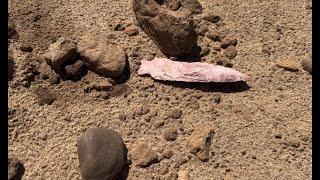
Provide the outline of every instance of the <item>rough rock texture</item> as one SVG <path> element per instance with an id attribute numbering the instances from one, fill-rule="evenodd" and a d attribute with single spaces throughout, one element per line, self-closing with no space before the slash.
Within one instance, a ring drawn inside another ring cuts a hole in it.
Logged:
<path id="1" fill-rule="evenodd" d="M 60 74 L 62 71 L 64 66 L 71 62 L 76 55 L 77 51 L 77 49 L 76 45 L 71 39 L 63 37 L 60 37 L 57 41 L 49 46 L 48 50 L 44 56 L 47 62 L 53 69 L 55 71 Z"/>
<path id="2" fill-rule="evenodd" d="M 277 66 L 286 69 L 284 70 L 293 71 L 298 71 L 300 67 L 300 65 L 295 59 L 291 58 L 287 58 L 287 59 L 282 60 L 276 63 Z"/>
<path id="3" fill-rule="evenodd" d="M 103 75 L 101 76 L 117 77 L 122 74 L 126 64 L 126 54 L 122 48 L 113 44 L 108 44 L 104 38 L 100 38 L 92 36 L 83 36 L 79 42 L 77 43 L 78 51 L 83 58 L 83 61 L 85 61 L 89 69 L 98 74 Z"/>
<path id="4" fill-rule="evenodd" d="M 188 138 L 187 141 L 187 145 L 189 149 L 190 153 L 194 154 L 195 155 L 202 161 L 208 161 L 209 157 L 209 151 L 213 134 L 213 129 L 209 126 L 203 125 L 199 125 L 194 131 Z"/>
<path id="5" fill-rule="evenodd" d="M 163 136 L 166 141 L 173 141 L 177 139 L 178 135 L 177 130 L 175 128 L 171 127 L 170 128 L 166 128 L 163 132 Z"/>
<path id="6" fill-rule="evenodd" d="M 138 71 L 138 75 L 150 74 L 154 78 L 159 80 L 172 81 L 195 82 L 227 82 L 246 81 L 250 77 L 233 69 L 211 64 L 198 62 L 192 63 L 173 61 L 163 58 L 156 58 L 151 61 L 142 60 L 140 69 Z"/>
<path id="7" fill-rule="evenodd" d="M 152 149 L 148 144 L 144 143 L 139 143 L 133 148 L 132 152 L 132 156 L 133 164 L 134 164 L 139 167 L 143 167 L 144 168 L 149 166 L 155 163 L 159 162 L 159 158 L 157 152 Z"/>
<path id="8" fill-rule="evenodd" d="M 126 152 L 124 143 L 122 139 L 121 135 L 113 130 L 102 128 L 92 128 L 83 133 L 80 138 L 78 142 L 78 155 L 82 177 L 86 180 L 112 180 L 121 170 L 124 164 L 126 159 L 125 154 Z"/>
<path id="9" fill-rule="evenodd" d="M 301 61 L 301 65 L 303 69 L 311 74 L 312 74 L 312 59 L 310 58 L 305 58 Z"/>
<path id="10" fill-rule="evenodd" d="M 24 173 L 24 169 L 23 165 L 20 160 L 16 157 L 9 157 L 8 160 L 8 180 L 20 180 L 22 177 Z"/>
<path id="11" fill-rule="evenodd" d="M 133 9 L 135 13 L 136 17 L 142 30 L 155 42 L 163 53 L 168 56 L 184 56 L 192 54 L 198 52 L 197 41 L 197 35 L 195 30 L 195 26 L 191 15 L 192 13 L 188 8 L 197 9 L 195 3 L 188 4 L 187 0 L 181 2 L 183 6 L 188 7 L 186 8 L 182 8 L 178 11 L 173 11 L 163 8 L 160 4 L 153 0 L 148 1 L 140 0 L 133 0 Z"/>

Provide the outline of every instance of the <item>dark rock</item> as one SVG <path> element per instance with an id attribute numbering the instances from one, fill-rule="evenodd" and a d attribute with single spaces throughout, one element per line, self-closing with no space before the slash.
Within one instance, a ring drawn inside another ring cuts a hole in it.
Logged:
<path id="1" fill-rule="evenodd" d="M 215 31 L 208 31 L 206 34 L 206 36 L 210 39 L 214 41 L 221 41 L 221 37 L 219 33 Z"/>
<path id="2" fill-rule="evenodd" d="M 41 105 L 48 104 L 46 105 L 51 105 L 54 101 L 55 99 L 56 101 L 56 97 L 55 94 L 54 94 L 47 89 L 47 88 L 40 87 L 35 90 L 35 94 L 37 95 L 38 99 L 38 104 Z"/>
<path id="3" fill-rule="evenodd" d="M 119 23 L 114 26 L 113 30 L 117 31 L 121 31 L 125 30 L 126 26 L 125 28 L 125 25 Z"/>
<path id="4" fill-rule="evenodd" d="M 16 66 L 15 67 L 15 63 L 12 57 L 10 55 L 8 58 L 8 81 L 10 81 L 14 78 Z"/>
<path id="5" fill-rule="evenodd" d="M 64 73 L 63 73 L 66 78 L 72 80 L 76 81 L 81 79 L 86 73 L 86 68 L 83 62 L 84 61 L 78 60 L 77 62 L 71 65 L 67 65 L 64 69 Z"/>
<path id="6" fill-rule="evenodd" d="M 168 56 L 186 56 L 194 53 L 198 51 L 197 40 L 197 36 L 194 23 L 189 8 L 196 12 L 198 10 L 196 4 L 200 5 L 197 1 L 191 0 L 187 0 L 181 1 L 183 11 L 172 11 L 161 6 L 161 3 L 153 0 L 149 1 L 139 0 L 133 0 L 133 9 L 137 20 L 141 28 L 158 46 L 163 53 Z"/>
<path id="7" fill-rule="evenodd" d="M 21 180 L 25 170 L 23 165 L 21 161 L 18 158 L 14 157 L 9 157 L 8 160 L 8 180 Z"/>
<path id="8" fill-rule="evenodd" d="M 126 148 L 122 139 L 121 135 L 113 130 L 109 129 L 99 128 L 93 128 L 88 130 L 82 134 L 78 142 L 78 155 L 81 173 L 83 179 L 90 180 L 99 180 L 97 179 L 111 180 L 117 176 L 120 172 L 124 165 L 126 161 Z"/>
<path id="9" fill-rule="evenodd" d="M 122 47 L 111 44 L 107 44 L 105 39 L 96 37 L 88 36 L 83 36 L 77 44 L 78 50 L 80 54 L 83 58 L 83 60 L 88 68 L 94 72 L 103 76 L 116 77 L 120 76 L 123 72 L 125 68 L 127 56 Z"/>
<path id="10" fill-rule="evenodd" d="M 32 52 L 33 50 L 32 46 L 28 44 L 23 44 L 25 45 L 20 46 L 20 50 L 24 52 Z"/>

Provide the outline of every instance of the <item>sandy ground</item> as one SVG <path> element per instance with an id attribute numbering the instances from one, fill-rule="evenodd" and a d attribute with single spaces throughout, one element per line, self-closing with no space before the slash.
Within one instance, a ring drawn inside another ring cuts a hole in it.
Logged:
<path id="1" fill-rule="evenodd" d="M 113 1 L 109 0 L 93 1 L 59 0 L 27 1 L 9 0 L 9 18 L 15 22 L 20 39 L 9 43 L 9 51 L 15 62 L 15 72 L 13 80 L 9 81 L 9 155 L 17 156 L 23 162 L 25 169 L 24 179 L 81 179 L 76 144 L 79 137 L 86 129 L 94 127 L 106 127 L 114 129 L 121 134 L 130 153 L 136 143 L 145 141 L 153 148 L 159 151 L 164 148 L 173 150 L 174 154 L 170 159 L 165 159 L 146 168 L 141 168 L 131 165 L 127 179 L 161 179 L 184 170 L 188 172 L 191 179 L 199 180 L 216 179 L 311 179 L 312 140 L 311 135 L 311 75 L 302 70 L 295 72 L 286 71 L 274 65 L 277 61 L 291 56 L 299 61 L 304 57 L 311 55 L 311 10 L 306 8 L 307 1 L 247 0 L 240 1 L 232 0 L 200 0 L 205 12 L 212 12 L 222 18 L 223 27 L 238 38 L 237 55 L 233 63 L 234 68 L 253 77 L 247 83 L 250 88 L 222 87 L 211 85 L 191 85 L 179 83 L 174 84 L 155 81 L 148 77 L 139 77 L 136 72 L 141 59 L 147 57 L 163 57 L 162 53 L 141 29 L 138 36 L 127 36 L 123 31 L 114 31 L 113 27 L 118 23 L 128 26 L 135 23 L 131 0 Z M 37 61 L 40 73 L 48 73 L 50 69 L 41 56 L 51 43 L 61 36 L 69 37 L 77 41 L 79 37 L 88 34 L 115 36 L 109 40 L 123 46 L 127 52 L 131 71 L 131 75 L 125 86 L 120 87 L 120 93 L 108 99 L 99 98 L 99 93 L 84 93 L 85 82 L 95 80 L 87 76 L 80 81 L 63 81 L 57 85 L 51 85 L 48 80 L 35 79 L 29 88 L 19 85 L 18 80 L 25 70 L 26 62 Z M 210 149 L 210 157 L 208 162 L 203 162 L 189 153 L 186 147 L 186 139 L 198 123 L 208 123 L 214 128 L 214 134 Z M 39 86 L 46 87 L 58 97 L 51 105 L 39 105 L 35 91 Z M 179 136 L 176 141 L 168 142 L 163 139 L 162 132 L 165 127 L 177 127 Z M 164 115 L 174 107 L 183 111 L 182 117 L 178 120 L 164 120 Z M 23 52 L 18 48 L 24 44 L 31 44 L 34 49 L 32 53 Z M 134 114 L 142 108 L 148 108 L 150 112 L 139 117 Z M 173 167 L 181 158 L 188 158 L 187 162 L 178 168 Z M 222 100 L 218 105 L 212 101 L 219 94 Z M 167 167 L 170 173 L 161 176 L 160 170 Z M 163 127 L 154 126 L 161 121 L 166 121 Z M 210 59 L 215 56 L 210 53 L 206 58 Z M 126 116 L 126 121 L 122 121 L 122 116 Z M 157 116 L 150 116 L 156 112 Z"/>

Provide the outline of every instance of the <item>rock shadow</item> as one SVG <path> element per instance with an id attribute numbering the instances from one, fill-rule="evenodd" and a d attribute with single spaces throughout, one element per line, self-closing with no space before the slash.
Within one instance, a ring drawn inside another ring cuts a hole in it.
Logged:
<path id="1" fill-rule="evenodd" d="M 123 84 L 127 82 L 130 78 L 131 74 L 131 71 L 128 59 L 128 57 L 126 54 L 126 64 L 124 68 L 123 72 L 119 77 L 115 78 L 112 79 L 114 80 L 116 84 Z"/>
<path id="2" fill-rule="evenodd" d="M 221 82 L 217 83 L 215 82 L 209 83 L 181 82 L 168 81 L 164 81 L 154 80 L 156 81 L 166 85 L 174 86 L 174 87 L 186 89 L 186 88 L 191 89 L 199 90 L 205 92 L 213 92 L 232 93 L 241 92 L 249 90 L 252 87 L 247 84 L 247 83 L 243 81 L 235 82 Z"/>
<path id="3" fill-rule="evenodd" d="M 16 70 L 15 62 L 14 62 L 13 58 L 9 56 L 8 59 L 8 81 L 11 81 L 14 77 Z"/>

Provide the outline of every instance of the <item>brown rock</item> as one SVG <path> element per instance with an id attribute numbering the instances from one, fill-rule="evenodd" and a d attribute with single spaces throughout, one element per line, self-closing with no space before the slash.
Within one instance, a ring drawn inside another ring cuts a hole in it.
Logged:
<path id="1" fill-rule="evenodd" d="M 205 25 L 200 25 L 197 29 L 196 31 L 198 35 L 204 36 L 207 31 L 209 30 L 207 26 Z"/>
<path id="2" fill-rule="evenodd" d="M 220 21 L 221 17 L 220 16 L 209 13 L 203 16 L 204 21 L 205 20 L 212 23 L 218 23 L 216 22 Z"/>
<path id="3" fill-rule="evenodd" d="M 61 73 L 65 65 L 73 61 L 74 57 L 75 57 L 77 52 L 77 48 L 74 42 L 70 39 L 69 38 L 61 37 L 54 43 L 50 45 L 45 55 L 44 55 L 47 62 L 53 69 L 57 73 Z"/>
<path id="4" fill-rule="evenodd" d="M 166 141 L 175 141 L 178 136 L 177 130 L 175 128 L 169 127 L 171 128 L 166 128 L 163 132 L 163 136 Z"/>
<path id="5" fill-rule="evenodd" d="M 135 164 L 137 166 L 142 167 L 144 168 L 149 166 L 155 163 L 159 162 L 158 156 L 157 152 L 153 150 L 145 143 L 139 143 L 141 144 L 137 144 L 135 148 L 134 148 L 132 152 L 132 156 L 133 164 Z"/>
<path id="6" fill-rule="evenodd" d="M 125 30 L 125 25 L 121 24 L 122 23 L 117 23 L 113 28 L 113 30 L 117 31 L 121 31 Z"/>
<path id="7" fill-rule="evenodd" d="M 276 63 L 277 66 L 285 69 L 289 71 L 298 71 L 300 66 L 298 62 L 294 59 L 292 58 L 288 58 L 283 60 L 282 60 Z"/>
<path id="8" fill-rule="evenodd" d="M 174 110 L 170 110 L 167 114 L 167 118 L 179 119 L 182 115 L 182 110 L 180 109 L 172 109 Z"/>
<path id="9" fill-rule="evenodd" d="M 226 35 L 221 41 L 221 48 L 226 48 L 231 45 L 236 46 L 237 44 L 237 40 L 234 36 L 230 35 Z"/>
<path id="10" fill-rule="evenodd" d="M 196 0 L 185 0 L 181 1 L 182 7 L 185 7 L 184 10 L 178 12 L 172 11 L 161 6 L 165 2 L 159 1 L 155 1 L 133 0 L 133 9 L 137 20 L 142 30 L 157 44 L 159 48 L 165 55 L 172 56 L 185 56 L 193 53 L 197 46 L 197 36 L 193 20 L 190 15 L 190 11 L 185 9 L 186 8 L 197 9 L 195 3 L 190 3 Z"/>
<path id="11" fill-rule="evenodd" d="M 82 134 L 78 142 L 78 155 L 81 173 L 83 179 L 90 180 L 104 179 L 105 180 L 112 180 L 121 170 L 125 163 L 126 159 L 126 149 L 124 143 L 120 134 L 110 129 L 98 128 L 93 128 L 88 130 Z"/>
<path id="12" fill-rule="evenodd" d="M 60 82 L 60 76 L 57 74 L 53 72 L 53 74 L 52 72 L 49 76 L 49 80 L 50 84 L 59 84 Z"/>
<path id="13" fill-rule="evenodd" d="M 111 44 L 107 44 L 106 39 L 90 36 L 83 36 L 77 45 L 79 53 L 83 57 L 83 61 L 86 62 L 87 67 L 94 72 L 103 76 L 117 77 L 121 75 L 125 67 L 126 63 L 126 54 L 122 48 L 118 46 Z"/>
<path id="14" fill-rule="evenodd" d="M 67 65 L 64 69 L 64 73 L 63 73 L 66 79 L 68 79 L 75 80 L 75 81 L 79 80 L 84 76 L 86 72 L 86 68 L 83 62 L 79 60 L 78 61 L 71 65 Z"/>
<path id="15" fill-rule="evenodd" d="M 202 161 L 207 161 L 209 158 L 209 151 L 213 134 L 213 130 L 210 126 L 201 124 L 203 125 L 199 125 L 187 139 L 187 146 L 190 152 L 191 153 L 195 155 Z"/>
<path id="16" fill-rule="evenodd" d="M 231 45 L 227 47 L 223 52 L 226 56 L 226 57 L 230 59 L 234 59 L 235 58 L 237 54 L 237 50 L 236 50 L 235 46 Z"/>
<path id="17" fill-rule="evenodd" d="M 190 13 L 197 14 L 201 14 L 203 9 L 201 5 L 198 0 L 180 0 L 182 7 L 183 7 L 189 10 L 190 11 L 192 12 Z"/>
<path id="18" fill-rule="evenodd" d="M 303 69 L 311 74 L 312 74 L 312 59 L 310 58 L 305 58 L 301 61 L 301 65 Z"/>
<path id="19" fill-rule="evenodd" d="M 91 92 L 92 90 L 101 91 L 107 91 L 111 89 L 112 89 L 113 85 L 111 83 L 106 80 L 105 81 L 93 82 L 86 86 L 84 90 L 86 92 Z"/>
<path id="20" fill-rule="evenodd" d="M 139 29 L 137 27 L 133 26 L 131 26 L 127 27 L 124 31 L 124 33 L 128 35 L 129 36 L 135 36 L 139 34 Z"/>

